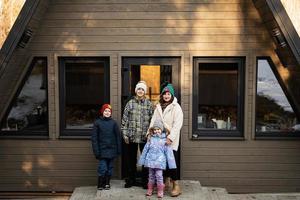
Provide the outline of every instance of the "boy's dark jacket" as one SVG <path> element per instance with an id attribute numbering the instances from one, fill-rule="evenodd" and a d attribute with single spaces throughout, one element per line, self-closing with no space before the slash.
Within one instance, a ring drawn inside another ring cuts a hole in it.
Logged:
<path id="1" fill-rule="evenodd" d="M 116 121 L 111 118 L 101 117 L 100 117 L 95 120 L 91 138 L 92 142 L 93 151 L 95 156 L 97 159 L 104 158 L 114 158 L 121 154 L 121 144 L 120 131 Z"/>

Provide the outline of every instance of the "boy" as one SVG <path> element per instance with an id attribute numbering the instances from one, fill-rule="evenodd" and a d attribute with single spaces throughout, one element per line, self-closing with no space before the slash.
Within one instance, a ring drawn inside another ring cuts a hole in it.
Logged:
<path id="1" fill-rule="evenodd" d="M 92 132 L 92 138 L 91 136 L 93 151 L 95 156 L 98 161 L 99 159 L 98 170 L 98 185 L 97 187 L 99 191 L 103 189 L 110 190 L 110 179 L 112 175 L 113 169 L 113 164 L 114 160 L 121 152 L 121 146 L 120 131 L 116 121 L 111 118 L 112 109 L 109 104 L 104 104 L 100 110 L 100 117 L 95 120 L 94 125 Z"/>

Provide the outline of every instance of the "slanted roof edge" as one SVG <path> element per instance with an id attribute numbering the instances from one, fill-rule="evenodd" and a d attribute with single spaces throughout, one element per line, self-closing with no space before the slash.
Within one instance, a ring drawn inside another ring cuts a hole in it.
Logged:
<path id="1" fill-rule="evenodd" d="M 283 5 L 280 0 L 266 0 L 267 4 L 269 7 L 277 23 L 287 42 L 290 47 L 293 54 L 299 65 L 300 65 L 300 37 L 299 37 L 297 32 L 285 9 Z"/>
<path id="2" fill-rule="evenodd" d="M 38 4 L 39 4 L 40 0 L 26 0 L 24 5 L 21 10 L 12 28 L 3 44 L 3 45 L 0 51 L 0 78 L 1 78 L 5 70 L 5 68 L 9 61 L 13 53 L 17 47 L 17 46 L 22 35 L 29 23 L 36 10 Z"/>

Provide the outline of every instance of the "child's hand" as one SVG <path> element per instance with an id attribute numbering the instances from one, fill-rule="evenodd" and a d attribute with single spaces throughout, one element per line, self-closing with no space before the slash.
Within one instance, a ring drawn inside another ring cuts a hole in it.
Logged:
<path id="1" fill-rule="evenodd" d="M 125 136 L 124 138 L 124 142 L 127 144 L 129 144 L 129 138 Z"/>

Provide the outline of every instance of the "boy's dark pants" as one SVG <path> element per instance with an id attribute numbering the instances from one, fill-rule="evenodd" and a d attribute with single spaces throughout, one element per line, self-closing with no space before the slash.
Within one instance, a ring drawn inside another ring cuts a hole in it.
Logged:
<path id="1" fill-rule="evenodd" d="M 97 186 L 99 190 L 106 189 L 110 189 L 110 179 L 112 175 L 113 171 L 113 168 L 114 158 L 101 158 L 99 161 L 98 166 L 98 170 L 97 168 L 98 174 L 98 186 Z"/>
<path id="2" fill-rule="evenodd" d="M 113 172 L 113 166 L 114 158 L 102 158 L 99 160 L 98 167 L 98 176 L 107 176 L 111 177 Z"/>
<path id="3" fill-rule="evenodd" d="M 130 186 L 134 185 L 136 182 L 137 167 L 136 166 L 137 162 L 137 158 L 138 148 L 139 147 L 141 152 L 143 151 L 145 144 L 146 143 L 132 143 L 130 142 L 129 144 L 125 144 L 125 149 L 124 147 L 125 153 L 125 161 L 126 165 L 125 167 L 127 179 L 125 180 L 127 185 Z M 147 181 L 148 175 L 148 171 L 146 168 L 142 167 L 142 186 L 147 185 L 148 179 Z"/>

